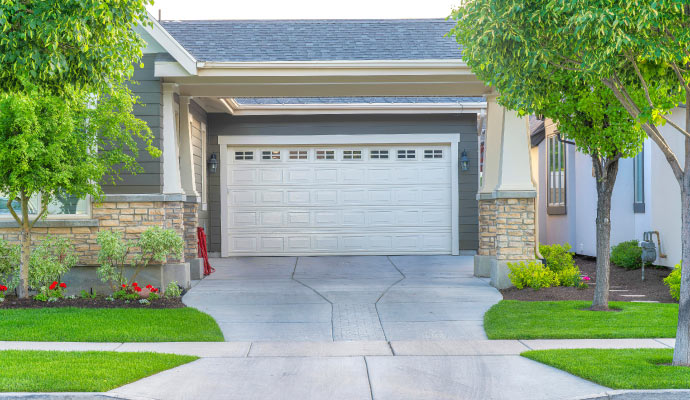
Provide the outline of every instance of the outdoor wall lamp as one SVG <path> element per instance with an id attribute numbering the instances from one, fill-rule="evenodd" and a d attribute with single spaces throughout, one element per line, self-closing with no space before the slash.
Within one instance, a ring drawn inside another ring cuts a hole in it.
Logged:
<path id="1" fill-rule="evenodd" d="M 466 152 L 466 150 L 463 150 L 460 160 L 461 168 L 462 171 L 468 171 L 469 169 L 469 167 L 470 161 Z"/>
<path id="2" fill-rule="evenodd" d="M 218 162 L 217 157 L 215 153 L 212 153 L 207 165 L 208 165 L 209 172 L 213 174 L 217 172 L 218 164 Z"/>

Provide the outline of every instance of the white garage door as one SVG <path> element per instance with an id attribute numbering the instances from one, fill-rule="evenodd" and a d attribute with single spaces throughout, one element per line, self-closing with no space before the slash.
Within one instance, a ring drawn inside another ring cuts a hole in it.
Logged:
<path id="1" fill-rule="evenodd" d="M 452 186 L 450 145 L 388 145 L 366 146 L 356 145 L 321 147 L 242 147 L 230 145 L 225 156 L 225 181 L 227 186 L 225 235 L 227 255 L 414 254 L 450 254 L 452 250 Z"/>

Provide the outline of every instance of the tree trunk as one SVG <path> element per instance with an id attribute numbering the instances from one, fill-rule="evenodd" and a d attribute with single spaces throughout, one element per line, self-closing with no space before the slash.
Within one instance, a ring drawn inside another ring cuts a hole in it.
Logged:
<path id="1" fill-rule="evenodd" d="M 596 175 L 597 199 L 596 240 L 597 245 L 596 256 L 596 283 L 593 301 L 591 309 L 599 311 L 602 310 L 608 310 L 609 294 L 610 256 L 610 236 L 611 224 L 610 220 L 612 193 L 616 180 L 618 169 L 619 157 L 615 157 L 608 161 L 592 154 L 592 159 Z"/>
<path id="2" fill-rule="evenodd" d="M 28 207 L 29 199 L 23 193 L 21 194 L 22 220 L 21 233 L 22 237 L 21 242 L 21 255 L 20 276 L 18 290 L 18 297 L 24 299 L 29 297 L 29 289 L 28 280 L 29 264 L 31 249 L 31 233 L 28 215 Z"/>
<path id="3" fill-rule="evenodd" d="M 681 284 L 678 321 L 673 361 L 673 365 L 677 365 L 690 366 L 690 168 L 690 139 L 686 137 L 685 144 L 685 151 L 684 174 L 681 189 L 681 233 L 682 251 L 681 274 Z M 690 92 L 686 92 L 686 130 L 690 129 Z"/>

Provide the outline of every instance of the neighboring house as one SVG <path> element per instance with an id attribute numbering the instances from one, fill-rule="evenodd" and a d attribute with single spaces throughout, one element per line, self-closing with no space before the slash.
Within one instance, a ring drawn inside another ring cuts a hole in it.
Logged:
<path id="1" fill-rule="evenodd" d="M 153 224 L 175 229 L 186 239 L 185 261 L 196 258 L 196 227 L 207 229 L 209 251 L 222 255 L 435 254 L 475 253 L 478 247 L 478 121 L 487 107 L 482 94 L 489 92 L 460 60 L 461 53 L 453 39 L 444 36 L 454 24 L 444 20 L 313 20 L 293 21 L 153 21 L 153 28 L 137 28 L 147 43 L 142 69 L 136 68 L 134 90 L 145 106 L 136 108 L 136 115 L 148 123 L 164 156 L 154 160 L 143 152 L 140 160 L 144 173 L 126 176 L 115 186 L 105 186 L 106 201 L 98 207 L 88 199 L 56 205 L 36 236 L 51 233 L 70 235 L 85 264 L 94 263 L 98 248 L 94 238 L 101 229 L 120 229 L 131 239 Z M 0 209 L 2 236 L 11 240 L 19 239 L 15 223 Z M 463 153 L 470 168 L 461 168 Z"/>
<path id="2" fill-rule="evenodd" d="M 596 211 L 597 196 L 591 157 L 577 151 L 574 145 L 558 140 L 556 125 L 550 120 L 542 121 L 532 117 L 530 121 L 533 167 L 538 178 L 538 194 L 539 241 L 543 244 L 570 243 L 576 253 L 591 256 L 596 256 Z M 611 244 L 615 245 L 624 241 L 636 239 L 642 241 L 644 232 L 659 231 L 662 246 L 657 249 L 657 254 L 664 253 L 666 257 L 658 257 L 655 264 L 672 267 L 681 260 L 681 231 L 679 187 L 663 154 L 650 139 L 646 139 L 643 151 L 634 158 L 620 160 L 618 175 L 612 198 L 611 223 Z M 680 134 L 671 127 L 661 127 L 666 139 L 677 154 L 682 155 L 684 141 Z M 682 127 L 684 110 L 680 109 L 671 116 Z"/>

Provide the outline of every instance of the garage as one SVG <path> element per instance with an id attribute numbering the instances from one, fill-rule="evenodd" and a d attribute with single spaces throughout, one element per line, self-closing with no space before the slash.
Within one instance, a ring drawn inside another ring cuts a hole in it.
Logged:
<path id="1" fill-rule="evenodd" d="M 224 235 L 222 256 L 262 255 L 413 254 L 457 254 L 457 149 L 458 135 L 391 135 L 381 138 L 364 136 L 342 138 L 339 144 L 334 138 L 264 137 L 258 143 L 256 138 L 232 136 L 223 137 L 221 156 L 221 224 Z M 413 138 L 425 138 L 425 143 L 408 142 Z"/>

